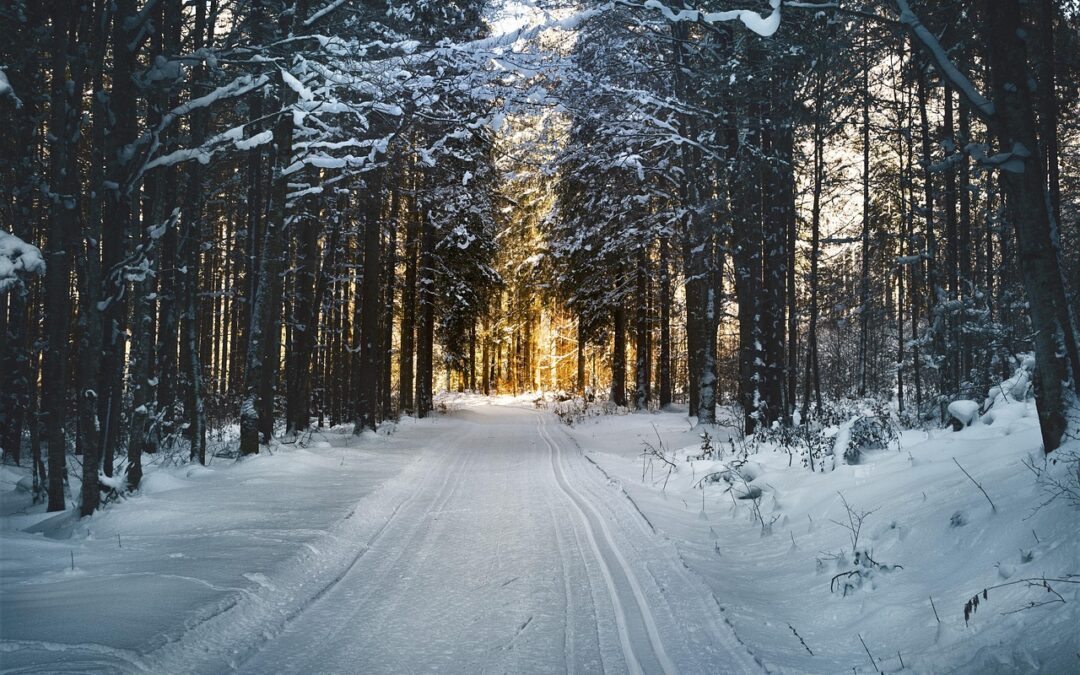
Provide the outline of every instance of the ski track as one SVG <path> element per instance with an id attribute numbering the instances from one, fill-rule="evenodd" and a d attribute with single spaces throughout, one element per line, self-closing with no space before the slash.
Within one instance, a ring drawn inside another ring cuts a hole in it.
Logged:
<path id="1" fill-rule="evenodd" d="M 236 671 L 249 673 L 336 672 L 586 673 L 597 672 L 668 675 L 761 671 L 761 667 L 733 633 L 711 591 L 684 563 L 675 546 L 649 525 L 617 483 L 601 473 L 550 413 L 509 406 L 482 406 L 452 413 L 446 424 L 435 425 L 424 456 L 353 507 L 344 518 L 277 570 L 269 571 L 255 589 L 232 589 L 205 618 L 180 627 L 161 645 L 142 654 L 95 645 L 5 642 L 0 653 L 32 648 L 66 652 L 70 667 L 97 672 L 212 673 Z"/>
<path id="2" fill-rule="evenodd" d="M 542 414 L 538 416 L 537 432 L 549 449 L 549 457 L 558 487 L 573 504 L 587 533 L 592 551 L 603 572 L 609 595 L 614 605 L 622 650 L 630 672 L 636 675 L 646 672 L 662 672 L 669 675 L 678 671 L 667 655 L 657 630 L 655 619 L 633 572 L 612 539 L 611 533 L 595 508 L 570 485 L 564 472 L 561 446 L 551 438 L 546 429 L 546 416 Z M 651 646 L 651 654 L 643 654 L 646 642 Z M 603 535 L 603 545 L 596 535 L 598 528 Z M 631 597 L 627 597 L 625 586 L 629 586 Z M 616 566 L 608 562 L 613 556 Z M 642 640 L 642 626 L 646 634 Z"/>

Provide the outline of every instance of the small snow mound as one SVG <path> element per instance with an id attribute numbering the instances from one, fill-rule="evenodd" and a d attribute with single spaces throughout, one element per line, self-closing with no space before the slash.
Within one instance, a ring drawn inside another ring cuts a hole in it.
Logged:
<path id="1" fill-rule="evenodd" d="M 187 487 L 188 483 L 180 478 L 164 471 L 157 471 L 147 474 L 140 482 L 139 489 L 144 494 L 154 494 Z"/>
<path id="2" fill-rule="evenodd" d="M 186 478 L 192 478 L 206 475 L 214 473 L 214 470 L 208 467 L 201 465 L 192 465 L 187 470 L 185 474 Z"/>
<path id="3" fill-rule="evenodd" d="M 243 577 L 255 583 L 261 587 L 271 591 L 276 590 L 276 587 L 272 584 L 267 576 L 261 573 L 253 572 L 243 573 Z"/>
<path id="4" fill-rule="evenodd" d="M 974 401 L 968 400 L 957 400 L 952 402 L 948 406 L 948 413 L 960 425 L 957 429 L 970 426 L 979 414 L 979 404 Z"/>

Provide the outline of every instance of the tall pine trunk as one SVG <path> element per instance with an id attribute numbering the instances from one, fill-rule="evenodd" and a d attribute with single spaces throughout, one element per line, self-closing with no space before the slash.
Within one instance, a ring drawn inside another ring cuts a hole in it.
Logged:
<path id="1" fill-rule="evenodd" d="M 1061 274 L 1059 243 L 1047 188 L 1045 165 L 1040 149 L 1035 118 L 1035 103 L 1028 87 L 1017 87 L 1013 83 L 1031 81 L 1025 36 L 1031 33 L 1023 26 L 1020 0 L 983 0 L 984 20 L 983 31 L 989 58 L 995 114 L 990 124 L 1002 152 L 1012 152 L 1011 161 L 1002 166 L 1001 179 L 1007 194 L 1007 202 L 1017 241 L 1020 273 L 1027 295 L 1036 356 L 1036 400 L 1044 449 L 1048 453 L 1058 448 L 1068 425 L 1068 409 L 1080 387 L 1071 359 L 1077 349 L 1069 321 L 1069 311 Z"/>
<path id="2" fill-rule="evenodd" d="M 416 417 L 424 418 L 433 408 L 433 358 L 435 313 L 434 262 L 435 234 L 433 225 L 429 222 L 421 222 L 418 282 L 418 313 L 416 345 L 415 403 Z"/>
<path id="3" fill-rule="evenodd" d="M 244 455 L 258 453 L 260 441 L 269 443 L 273 427 L 273 407 L 274 387 L 280 360 L 280 340 L 279 321 L 281 294 L 280 269 L 284 234 L 288 178 L 283 172 L 291 163 L 292 150 L 293 119 L 290 108 L 296 99 L 296 93 L 283 80 L 279 81 L 281 109 L 273 133 L 276 154 L 270 210 L 263 229 L 261 247 L 252 303 L 246 353 L 243 397 L 240 414 L 240 452 Z"/>
<path id="4" fill-rule="evenodd" d="M 648 277 L 648 248 L 644 244 L 639 247 L 637 264 L 635 272 L 636 283 L 635 334 L 635 383 L 634 406 L 636 410 L 647 410 L 651 396 L 649 369 L 649 337 L 650 325 L 648 307 L 649 290 Z"/>
<path id="5" fill-rule="evenodd" d="M 79 65 L 70 63 L 69 44 L 75 27 L 71 21 L 79 15 L 76 3 L 59 0 L 52 5 L 52 41 L 50 99 L 50 181 L 52 188 L 48 195 L 48 236 L 44 253 L 46 262 L 45 299 L 45 328 L 47 347 L 44 357 L 42 383 L 48 450 L 48 511 L 59 511 L 65 508 L 64 488 L 66 473 L 65 459 L 67 446 L 65 423 L 67 410 L 69 335 L 71 304 L 69 281 L 78 213 L 78 181 L 76 143 L 79 114 L 77 96 L 68 90 L 69 68 L 75 69 Z"/>
<path id="6" fill-rule="evenodd" d="M 383 262 L 381 256 L 382 233 L 381 208 L 382 169 L 376 169 L 367 173 L 364 215 L 363 273 L 361 287 L 361 302 L 358 307 L 359 341 L 358 347 L 359 367 L 357 398 L 358 404 L 354 432 L 360 434 L 364 429 L 376 429 L 378 414 L 378 386 L 382 362 L 380 350 L 380 318 L 385 306 L 382 297 Z"/>

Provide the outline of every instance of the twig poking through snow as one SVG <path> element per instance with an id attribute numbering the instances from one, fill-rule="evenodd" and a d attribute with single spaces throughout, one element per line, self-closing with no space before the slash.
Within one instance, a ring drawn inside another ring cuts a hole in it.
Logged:
<path id="1" fill-rule="evenodd" d="M 797 637 L 802 645 L 811 656 L 815 655 L 808 646 L 804 640 L 798 633 L 794 627 L 789 623 L 788 626 L 792 630 L 793 634 Z"/>
<path id="2" fill-rule="evenodd" d="M 996 513 L 996 507 L 989 496 L 979 482 L 974 479 L 959 463 L 954 456 L 953 460 L 960 469 L 978 488 L 984 495 L 992 507 L 992 512 Z"/>
<path id="3" fill-rule="evenodd" d="M 867 654 L 870 659 L 875 671 L 879 670 L 874 659 L 861 635 L 862 634 L 857 634 L 863 647 Z"/>

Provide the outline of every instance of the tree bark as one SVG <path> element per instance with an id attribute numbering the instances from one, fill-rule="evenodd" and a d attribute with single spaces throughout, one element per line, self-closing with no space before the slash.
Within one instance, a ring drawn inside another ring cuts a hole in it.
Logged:
<path id="1" fill-rule="evenodd" d="M 424 222 L 419 225 L 422 229 L 420 236 L 418 306 L 416 372 L 416 384 L 415 405 L 417 418 L 426 417 L 433 408 L 433 358 L 435 309 L 434 264 L 435 232 L 432 223 Z"/>
<path id="2" fill-rule="evenodd" d="M 353 432 L 359 434 L 365 429 L 375 430 L 378 417 L 378 386 L 382 361 L 380 350 L 380 315 L 384 310 L 382 295 L 382 280 L 383 266 L 381 246 L 382 224 L 381 220 L 382 202 L 382 169 L 376 169 L 367 173 L 364 215 L 365 219 L 363 272 L 358 322 L 360 328 L 358 349 L 359 355 L 359 377 L 357 395 L 358 408 Z"/>
<path id="3" fill-rule="evenodd" d="M 658 374 L 659 404 L 662 409 L 672 404 L 671 351 L 671 299 L 672 295 L 671 284 L 670 237 L 665 233 L 660 237 L 659 250 L 659 263 L 660 267 L 658 304 L 660 313 L 660 337 L 659 354 L 657 366 Z M 579 370 L 579 382 L 584 383 L 584 358 L 582 354 Z"/>
<path id="4" fill-rule="evenodd" d="M 79 118 L 78 97 L 67 90 L 68 68 L 76 69 L 79 65 L 70 63 L 69 44 L 75 27 L 70 19 L 78 17 L 78 4 L 59 0 L 52 5 L 52 41 L 50 99 L 50 171 L 52 190 L 48 196 L 48 238 L 44 253 L 46 261 L 45 298 L 45 326 L 47 349 L 44 355 L 42 382 L 48 449 L 48 512 L 64 510 L 65 461 L 67 444 L 64 422 L 67 410 L 69 331 L 71 305 L 69 283 L 76 225 L 79 189 L 75 142 Z"/>
<path id="5" fill-rule="evenodd" d="M 282 172 L 290 165 L 292 154 L 293 120 L 290 109 L 296 98 L 296 93 L 283 80 L 279 83 L 281 108 L 273 132 L 276 155 L 270 213 L 265 222 L 253 297 L 248 335 L 244 381 L 244 396 L 240 413 L 240 454 L 258 454 L 260 441 L 268 444 L 272 437 L 274 387 L 280 360 L 280 342 L 279 319 L 281 296 L 280 268 L 284 234 L 287 190 L 288 179 Z"/>
<path id="6" fill-rule="evenodd" d="M 642 244 L 639 248 L 636 270 L 636 298 L 635 327 L 636 331 L 635 352 L 635 383 L 634 406 L 636 410 L 647 410 L 651 396 L 651 392 L 649 372 L 649 334 L 650 326 L 648 311 L 649 286 L 648 281 L 648 248 Z"/>
<path id="7" fill-rule="evenodd" d="M 987 47 L 996 115 L 990 123 L 1002 151 L 1013 153 L 1010 162 L 1004 165 L 1000 174 L 1008 199 L 1008 205 L 1017 240 L 1021 277 L 1027 294 L 1036 356 L 1036 400 L 1044 449 L 1047 454 L 1059 447 L 1068 424 L 1067 411 L 1080 386 L 1069 358 L 1077 348 L 1065 320 L 1069 314 L 1059 263 L 1060 255 L 1050 201 L 1047 196 L 1045 166 L 1036 132 L 1035 105 L 1029 88 L 1013 84 L 1030 81 L 1025 31 L 1019 0 L 983 0 L 984 20 L 983 32 Z"/>
<path id="8" fill-rule="evenodd" d="M 626 385 L 626 310 L 624 304 L 620 299 L 613 309 L 613 348 L 611 372 L 612 381 L 610 399 L 617 406 L 627 406 Z M 622 277 L 619 273 L 616 278 Z"/>

